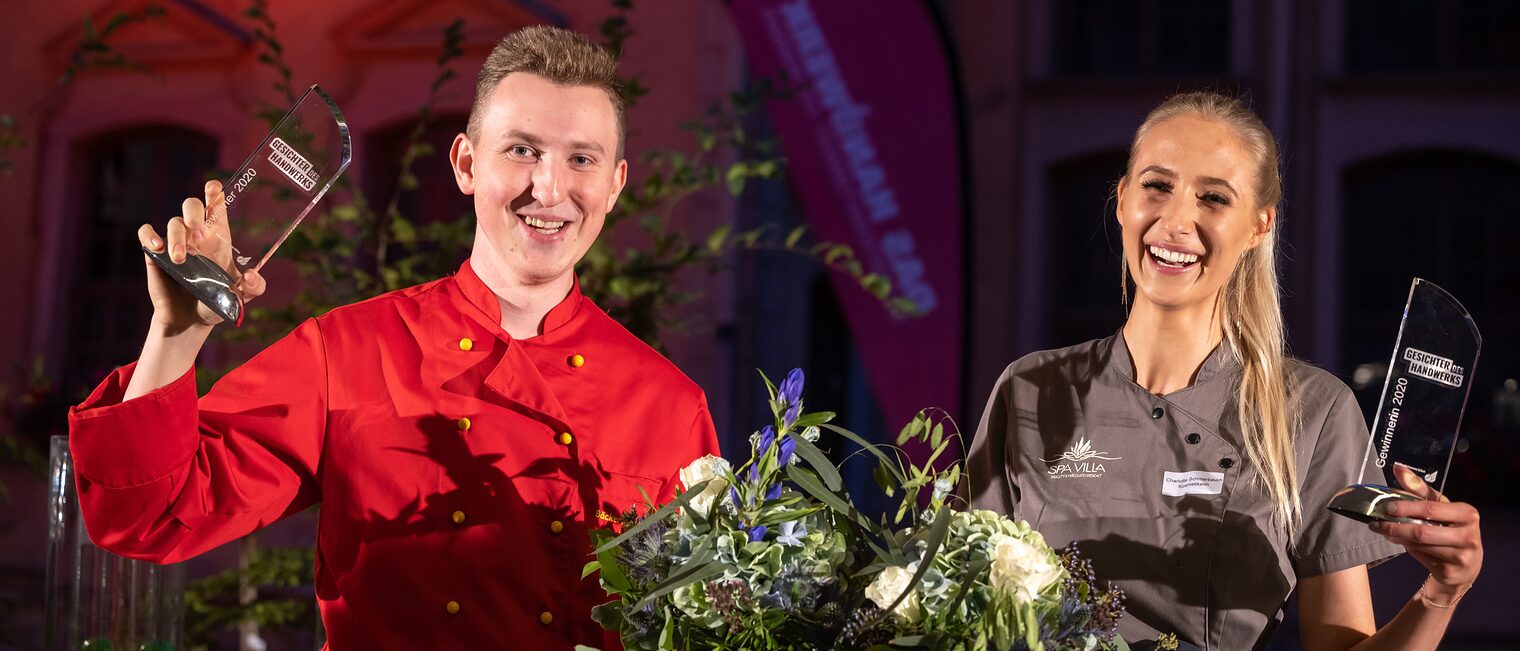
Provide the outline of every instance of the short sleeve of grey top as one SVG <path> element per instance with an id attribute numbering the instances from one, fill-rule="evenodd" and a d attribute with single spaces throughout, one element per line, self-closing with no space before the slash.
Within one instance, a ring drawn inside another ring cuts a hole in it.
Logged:
<path id="1" fill-rule="evenodd" d="M 1008 366 L 992 393 L 968 457 L 972 505 L 1026 519 L 1057 549 L 1073 541 L 1093 564 L 1100 581 L 1112 581 L 1125 591 L 1127 614 L 1119 630 L 1132 644 L 1168 632 L 1205 649 L 1233 650 L 1264 647 L 1281 619 L 1282 606 L 1299 579 L 1385 560 L 1404 551 L 1356 522 L 1324 509 L 1335 491 L 1361 481 L 1369 432 L 1354 398 L 1344 383 L 1324 371 L 1296 361 L 1291 363 L 1298 385 L 1297 464 L 1303 510 L 1302 524 L 1291 542 L 1272 522 L 1274 505 L 1255 479 L 1256 470 L 1247 460 L 1236 409 L 1241 367 L 1224 343 L 1201 365 L 1192 387 L 1164 396 L 1152 394 L 1133 382 L 1133 365 L 1121 334 L 1076 346 L 1031 354 Z"/>

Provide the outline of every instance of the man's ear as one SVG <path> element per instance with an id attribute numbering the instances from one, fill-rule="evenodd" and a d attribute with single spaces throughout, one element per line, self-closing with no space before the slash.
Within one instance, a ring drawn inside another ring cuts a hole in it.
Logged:
<path id="1" fill-rule="evenodd" d="M 473 145 L 465 133 L 456 134 L 449 153 L 449 158 L 456 182 L 461 192 L 466 195 L 473 195 L 475 191 L 474 186 L 473 161 L 474 154 Z"/>
<path id="2" fill-rule="evenodd" d="M 606 207 L 606 212 L 611 212 L 615 206 L 620 195 L 626 184 L 628 165 L 625 159 L 620 159 L 617 164 L 614 174 L 612 191 L 609 195 Z"/>

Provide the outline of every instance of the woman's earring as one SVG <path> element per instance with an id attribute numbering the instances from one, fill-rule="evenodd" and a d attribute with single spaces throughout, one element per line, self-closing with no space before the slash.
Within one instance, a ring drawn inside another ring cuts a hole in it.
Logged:
<path id="1" fill-rule="evenodd" d="M 1121 298 L 1122 304 L 1127 310 L 1128 304 L 1128 294 L 1127 290 L 1128 284 L 1128 275 L 1127 258 L 1121 255 Z"/>

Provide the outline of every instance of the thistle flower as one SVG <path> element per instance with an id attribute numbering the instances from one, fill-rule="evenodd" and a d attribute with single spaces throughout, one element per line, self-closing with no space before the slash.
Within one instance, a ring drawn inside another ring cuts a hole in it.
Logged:
<path id="1" fill-rule="evenodd" d="M 669 557 L 665 547 L 664 536 L 668 528 L 665 522 L 654 522 L 648 527 L 620 545 L 617 554 L 618 564 L 626 569 L 629 577 L 642 583 L 656 583 L 661 580 L 669 564 Z"/>
<path id="2" fill-rule="evenodd" d="M 893 631 L 888 618 L 880 617 L 881 609 L 871 604 L 866 604 L 852 612 L 847 619 L 835 644 L 834 648 L 867 648 L 888 642 L 893 636 Z"/>
<path id="3" fill-rule="evenodd" d="M 816 608 L 819 598 L 820 587 L 826 584 L 827 580 L 820 581 L 813 573 L 796 562 L 788 562 L 772 582 L 770 592 L 760 597 L 759 601 L 762 606 L 796 612 L 811 612 Z"/>

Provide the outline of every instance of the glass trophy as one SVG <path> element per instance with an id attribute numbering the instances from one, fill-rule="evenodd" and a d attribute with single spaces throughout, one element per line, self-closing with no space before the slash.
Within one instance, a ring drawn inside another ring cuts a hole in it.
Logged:
<path id="1" fill-rule="evenodd" d="M 1366 523 L 1374 520 L 1435 524 L 1425 520 L 1387 516 L 1386 505 L 1401 500 L 1419 501 L 1418 497 L 1399 489 L 1393 466 L 1401 463 L 1439 491 L 1444 487 L 1482 342 L 1480 333 L 1469 313 L 1454 297 L 1434 284 L 1416 277 L 1411 287 L 1362 467 L 1370 460 L 1380 470 L 1386 485 L 1373 481 L 1342 489 L 1331 500 L 1328 510 Z"/>
<path id="2" fill-rule="evenodd" d="M 160 254 L 143 248 L 149 257 L 191 294 L 225 320 L 241 325 L 243 311 L 242 299 L 236 289 L 244 271 L 260 269 L 340 177 L 351 161 L 351 138 L 346 120 L 334 100 L 315 84 L 288 111 L 235 173 L 223 183 L 223 196 L 206 207 L 204 228 L 230 245 L 230 260 L 213 260 L 201 251 L 187 250 L 185 263 L 174 264 L 166 251 Z"/>

